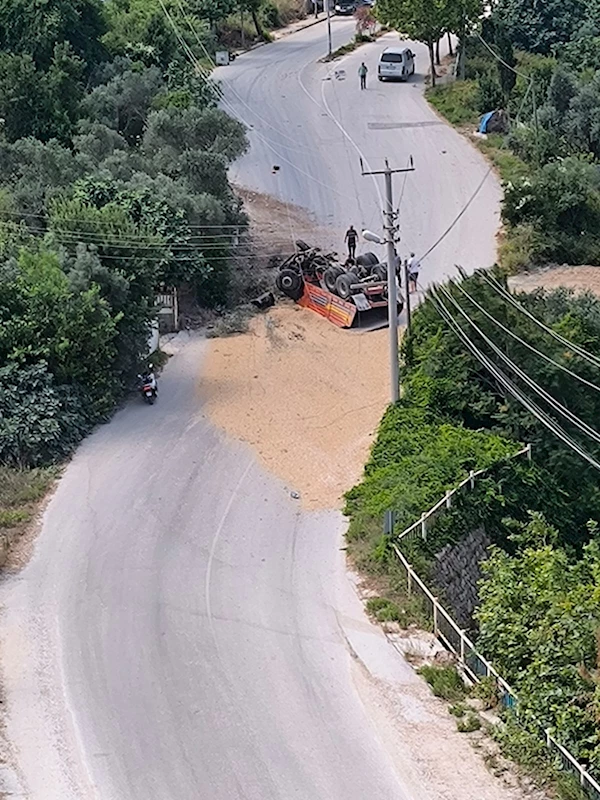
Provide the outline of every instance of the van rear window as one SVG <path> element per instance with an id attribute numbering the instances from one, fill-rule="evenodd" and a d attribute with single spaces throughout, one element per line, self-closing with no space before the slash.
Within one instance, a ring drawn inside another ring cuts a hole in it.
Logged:
<path id="1" fill-rule="evenodd" d="M 381 56 L 381 62 L 396 63 L 402 63 L 403 59 L 403 55 L 400 53 L 393 53 L 383 53 Z"/>

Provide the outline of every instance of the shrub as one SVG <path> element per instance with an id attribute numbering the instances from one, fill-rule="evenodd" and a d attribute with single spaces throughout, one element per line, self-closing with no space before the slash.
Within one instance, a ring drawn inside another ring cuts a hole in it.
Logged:
<path id="1" fill-rule="evenodd" d="M 69 453 L 86 433 L 89 425 L 78 399 L 68 388 L 56 386 L 44 363 L 26 367 L 13 363 L 0 368 L 0 463 L 20 467 L 38 466 L 58 461 Z"/>
<path id="2" fill-rule="evenodd" d="M 490 74 L 485 73 L 479 76 L 478 83 L 477 107 L 481 114 L 503 107 L 504 103 L 504 95 L 502 89 L 496 77 Z"/>
<path id="3" fill-rule="evenodd" d="M 448 701 L 456 702 L 464 699 L 467 693 L 465 685 L 461 677 L 455 667 L 438 667 L 425 665 L 418 670 L 418 671 L 430 685 L 434 695 Z"/>
<path id="4" fill-rule="evenodd" d="M 457 720 L 457 730 L 462 733 L 466 733 L 473 732 L 481 728 L 481 721 L 479 717 L 476 713 L 471 711 L 462 718 Z"/>

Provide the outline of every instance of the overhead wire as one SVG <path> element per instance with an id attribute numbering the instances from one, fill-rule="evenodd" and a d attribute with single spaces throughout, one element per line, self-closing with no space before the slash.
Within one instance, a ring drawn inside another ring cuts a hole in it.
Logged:
<path id="1" fill-rule="evenodd" d="M 600 358 L 591 353 L 584 348 L 569 340 L 541 321 L 526 308 L 492 276 L 490 276 L 486 273 L 482 273 L 483 278 L 495 291 L 506 299 L 517 309 L 547 333 L 566 347 L 594 366 L 600 369 Z"/>
<path id="2" fill-rule="evenodd" d="M 523 393 L 521 389 L 498 367 L 474 345 L 452 316 L 440 298 L 432 291 L 430 295 L 434 307 L 460 340 L 471 353 L 499 383 L 512 396 L 531 414 L 566 445 L 596 469 L 600 471 L 600 463 L 568 434 L 554 419 Z"/>
<path id="3" fill-rule="evenodd" d="M 600 434 L 555 398 L 535 381 L 499 348 L 468 315 L 445 286 L 440 286 L 439 290 L 454 306 L 467 322 L 505 364 L 525 383 L 555 411 L 568 420 L 583 433 L 595 441 L 600 443 Z"/>
<path id="4" fill-rule="evenodd" d="M 590 388 L 595 391 L 600 392 L 600 386 L 579 375 L 565 365 L 556 360 L 539 350 L 502 323 L 464 289 L 460 282 L 451 284 L 456 288 L 483 314 L 495 325 L 512 338 L 541 358 Z"/>
<path id="5" fill-rule="evenodd" d="M 484 175 L 481 181 L 475 190 L 461 210 L 448 227 L 419 259 L 421 261 L 428 257 L 450 233 L 474 201 L 481 190 L 487 179 L 493 169 L 491 165 Z"/>

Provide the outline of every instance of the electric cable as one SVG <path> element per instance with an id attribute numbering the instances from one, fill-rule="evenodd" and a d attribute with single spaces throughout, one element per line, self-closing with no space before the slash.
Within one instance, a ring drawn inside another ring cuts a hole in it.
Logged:
<path id="1" fill-rule="evenodd" d="M 490 276 L 486 273 L 482 273 L 481 276 L 497 293 L 501 295 L 522 313 L 526 315 L 529 319 L 562 344 L 590 363 L 595 367 L 600 368 L 600 358 L 591 353 L 584 348 L 572 342 L 548 326 L 536 317 L 526 308 L 492 276 Z"/>
<path id="2" fill-rule="evenodd" d="M 509 368 L 555 411 L 567 419 L 575 426 L 590 438 L 600 443 L 600 434 L 561 403 L 535 381 L 506 355 L 479 327 L 462 308 L 446 287 L 442 286 L 438 288 L 454 306 L 467 322 Z"/>
<path id="3" fill-rule="evenodd" d="M 485 309 L 478 301 L 474 299 L 470 293 L 466 291 L 460 283 L 451 282 L 451 285 L 456 287 L 470 302 L 494 324 L 512 338 L 544 360 L 560 369 L 583 384 L 600 393 L 600 386 L 584 378 L 551 357 L 536 348 L 511 330 Z"/>
<path id="4" fill-rule="evenodd" d="M 533 416 L 564 443 L 592 466 L 600 471 L 600 463 L 571 437 L 556 421 L 545 412 L 533 401 L 525 395 L 511 379 L 474 345 L 452 316 L 441 300 L 431 291 L 430 296 L 434 307 L 442 318 L 454 332 L 470 352 L 505 389 L 512 396 Z"/>

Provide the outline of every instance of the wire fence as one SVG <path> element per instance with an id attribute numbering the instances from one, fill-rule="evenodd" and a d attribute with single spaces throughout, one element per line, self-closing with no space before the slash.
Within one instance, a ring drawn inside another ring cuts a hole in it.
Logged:
<path id="1" fill-rule="evenodd" d="M 493 678 L 500 705 L 505 709 L 513 709 L 518 719 L 518 705 L 516 693 L 492 665 L 477 649 L 474 643 L 443 606 L 414 570 L 396 543 L 392 543 L 392 547 L 406 580 L 406 589 L 409 597 L 417 598 L 423 611 L 432 624 L 434 634 L 447 650 L 455 654 L 466 675 L 472 682 L 477 683 L 484 678 Z M 566 748 L 560 744 L 548 729 L 540 728 L 540 732 L 547 746 L 554 756 L 559 767 L 575 776 L 583 790 L 591 800 L 600 800 L 600 785 Z M 530 447 L 521 452 L 530 452 Z M 410 532 L 414 525 L 404 533 Z"/>

